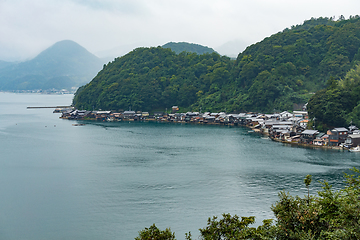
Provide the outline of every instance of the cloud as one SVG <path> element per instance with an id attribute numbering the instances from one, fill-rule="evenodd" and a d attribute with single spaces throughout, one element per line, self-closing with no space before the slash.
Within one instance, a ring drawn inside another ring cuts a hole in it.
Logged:
<path id="1" fill-rule="evenodd" d="M 25 0 L 0 0 L 0 60 L 19 59 L 25 59 L 33 56 L 58 41 L 65 39 L 74 40 L 92 52 L 103 51 L 125 45 L 130 46 L 158 46 L 170 41 L 184 41 L 196 43 L 215 48 L 229 42 L 241 42 L 249 45 L 293 25 L 300 24 L 305 20 L 315 17 L 345 16 L 356 15 L 360 5 L 360 1 L 356 0 L 333 1 L 313 0 L 254 0 L 250 1 L 238 0 L 179 0 L 175 1 L 167 0 L 38 0 L 31 1 Z"/>

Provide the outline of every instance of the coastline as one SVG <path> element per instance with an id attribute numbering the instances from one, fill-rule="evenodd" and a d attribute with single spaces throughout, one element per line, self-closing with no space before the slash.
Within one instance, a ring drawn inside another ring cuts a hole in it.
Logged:
<path id="1" fill-rule="evenodd" d="M 157 116 L 149 116 L 149 114 L 144 114 L 146 115 L 128 111 L 121 113 L 111 113 L 111 111 L 96 111 L 74 110 L 64 111 L 59 118 L 71 120 L 94 121 L 101 121 L 114 122 L 118 121 L 133 122 L 135 121 L 140 122 L 157 122 L 187 124 L 210 125 L 244 127 L 255 133 L 265 136 L 267 136 L 273 141 L 292 146 L 315 149 L 345 151 L 346 148 L 339 146 L 318 145 L 295 141 L 283 140 L 275 137 L 263 129 L 256 128 L 260 125 L 258 124 L 254 126 L 255 123 L 246 121 L 246 115 L 219 113 L 209 113 L 205 116 L 198 113 L 165 114 L 161 114 Z M 55 113 L 60 111 L 54 111 Z"/>

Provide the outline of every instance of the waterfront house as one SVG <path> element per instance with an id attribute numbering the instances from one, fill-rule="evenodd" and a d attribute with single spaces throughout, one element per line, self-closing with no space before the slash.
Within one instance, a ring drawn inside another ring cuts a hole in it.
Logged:
<path id="1" fill-rule="evenodd" d="M 348 131 L 347 129 L 342 127 L 343 128 L 335 128 L 331 130 L 330 129 L 327 133 L 329 136 L 329 140 L 328 145 L 331 146 L 339 146 L 339 144 L 344 143 L 348 135 Z"/>
<path id="2" fill-rule="evenodd" d="M 91 111 L 83 110 L 79 110 L 78 112 L 77 110 L 77 114 L 76 118 L 79 119 L 83 119 L 91 114 Z"/>
<path id="3" fill-rule="evenodd" d="M 308 144 L 312 144 L 317 135 L 318 133 L 319 135 L 319 131 L 315 130 L 306 130 L 302 132 L 300 136 L 300 142 L 303 143 Z"/>
<path id="4" fill-rule="evenodd" d="M 149 118 L 149 112 L 142 112 L 141 116 L 144 120 L 145 119 Z"/>
<path id="5" fill-rule="evenodd" d="M 124 117 L 127 118 L 134 117 L 136 113 L 135 111 L 124 111 L 123 114 Z"/>
<path id="6" fill-rule="evenodd" d="M 291 142 L 296 143 L 300 142 L 301 138 L 300 140 L 301 136 L 299 135 L 294 135 L 296 136 L 291 136 L 290 139 L 289 137 L 287 141 Z"/>
<path id="7" fill-rule="evenodd" d="M 316 135 L 316 139 L 313 140 L 313 144 L 316 145 L 320 146 L 324 146 L 328 144 L 328 135 L 324 133 L 320 133 Z"/>
<path id="8" fill-rule="evenodd" d="M 211 123 L 215 122 L 216 117 L 215 116 L 207 115 L 206 114 L 204 121 L 204 123 Z"/>
<path id="9" fill-rule="evenodd" d="M 292 132 L 288 130 L 276 130 L 275 136 L 283 141 L 287 141 L 290 142 L 291 140 L 291 136 L 292 138 L 295 134 Z"/>
<path id="10" fill-rule="evenodd" d="M 91 112 L 92 118 L 95 118 L 96 120 L 105 121 L 111 113 L 111 111 L 93 111 Z"/>
<path id="11" fill-rule="evenodd" d="M 349 134 L 346 139 L 344 145 L 348 148 L 355 147 L 360 145 L 360 134 Z"/>
<path id="12" fill-rule="evenodd" d="M 159 112 L 158 111 L 154 112 L 154 114 L 155 118 L 159 118 L 159 117 L 164 115 L 164 112 L 159 111 L 161 112 Z"/>

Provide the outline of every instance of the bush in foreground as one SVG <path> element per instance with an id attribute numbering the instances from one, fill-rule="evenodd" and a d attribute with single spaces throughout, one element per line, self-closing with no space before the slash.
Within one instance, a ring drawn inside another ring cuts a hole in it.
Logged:
<path id="1" fill-rule="evenodd" d="M 223 214 L 221 220 L 215 216 L 208 219 L 207 227 L 200 229 L 200 239 L 207 240 L 251 239 L 255 240 L 276 239 L 304 240 L 307 239 L 340 239 L 351 240 L 360 239 L 360 171 L 354 167 L 352 175 L 345 174 L 345 181 L 346 185 L 341 190 L 333 190 L 331 186 L 326 181 L 322 182 L 322 190 L 315 196 L 309 194 L 304 197 L 292 196 L 282 190 L 279 194 L 279 199 L 271 208 L 275 217 L 275 222 L 271 219 L 264 220 L 262 225 L 255 228 L 249 226 L 255 222 L 255 217 L 243 217 L 239 218 L 237 215 Z M 139 232 L 139 236 L 134 240 L 171 240 L 175 239 L 175 234 L 168 229 L 164 231 L 160 230 L 154 225 Z M 307 175 L 304 181 L 307 189 L 311 182 L 311 175 Z M 184 236 L 188 240 L 192 240 L 190 232 Z"/>

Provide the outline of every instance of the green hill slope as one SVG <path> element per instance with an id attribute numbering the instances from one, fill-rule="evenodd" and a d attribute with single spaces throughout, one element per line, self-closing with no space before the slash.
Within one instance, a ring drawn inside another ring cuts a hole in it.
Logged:
<path id="1" fill-rule="evenodd" d="M 319 90 L 325 87 L 327 81 L 331 76 L 337 78 L 345 76 L 346 72 L 350 69 L 355 66 L 360 59 L 360 24 L 359 17 L 355 19 L 334 22 L 334 26 L 324 25 L 317 25 L 308 30 L 302 29 L 287 30 L 265 39 L 261 42 L 251 46 L 238 56 L 234 70 L 234 78 L 244 94 L 242 105 L 247 109 L 261 110 L 278 109 L 291 109 L 293 103 L 305 103 L 310 96 L 308 94 Z"/>
<path id="2" fill-rule="evenodd" d="M 297 26 L 271 36 L 256 44 L 249 46 L 244 52 L 240 53 L 235 61 L 226 57 L 222 57 L 216 53 L 198 55 L 194 53 L 186 53 L 176 54 L 169 49 L 157 48 L 143 48 L 137 49 L 107 65 L 91 82 L 80 89 L 73 100 L 76 107 L 110 109 L 128 109 L 148 111 L 169 108 L 173 105 L 177 105 L 185 110 L 222 111 L 256 111 L 271 112 L 275 110 L 292 110 L 306 103 L 315 92 L 325 87 L 330 77 L 341 78 L 360 61 L 360 20 L 358 17 L 347 20 L 334 21 L 326 18 L 314 19 L 305 22 L 306 27 Z"/>
<path id="3" fill-rule="evenodd" d="M 174 42 L 170 42 L 165 44 L 161 47 L 165 48 L 169 48 L 173 51 L 178 54 L 185 51 L 186 52 L 201 54 L 210 53 L 216 52 L 213 49 L 208 47 L 197 44 L 184 42 L 180 42 L 176 43 Z"/>
<path id="4" fill-rule="evenodd" d="M 178 55 L 169 49 L 158 47 L 156 48 L 139 48 L 105 66 L 103 70 L 88 84 L 79 89 L 74 99 L 75 106 L 79 108 L 94 109 L 108 109 L 115 110 L 124 109 L 126 110 L 130 108 L 134 110 L 150 111 L 158 109 L 164 110 L 174 105 L 180 106 L 187 109 L 206 93 L 216 91 L 229 81 L 232 64 L 229 58 L 221 56 L 215 53 L 210 54 L 198 55 L 194 53 L 182 53 Z M 214 87 L 215 82 L 217 85 L 216 90 Z M 216 80 L 213 76 L 217 76 Z"/>
<path id="5" fill-rule="evenodd" d="M 0 90 L 21 90 L 44 89 L 49 89 L 53 88 L 58 89 L 77 87 L 89 82 L 101 68 L 102 64 L 101 60 L 73 41 L 65 40 L 56 43 L 52 46 L 40 53 L 38 56 L 31 60 L 24 62 L 7 66 L 0 69 Z"/>
<path id="6" fill-rule="evenodd" d="M 309 100 L 308 109 L 310 117 L 313 121 L 313 125 L 315 125 L 318 130 L 324 131 L 334 127 L 344 127 L 353 124 L 360 127 L 360 64 L 355 69 L 351 69 L 344 78 L 337 80 L 332 78 L 328 81 L 327 88 L 319 91 Z"/>

